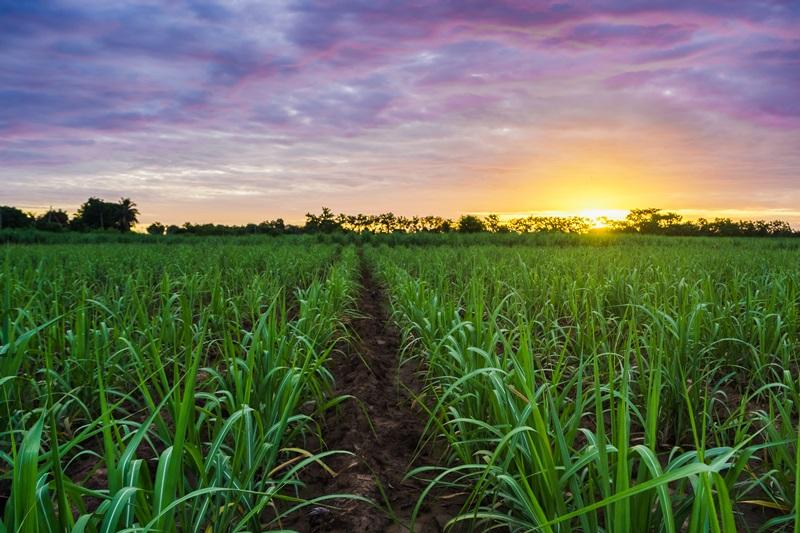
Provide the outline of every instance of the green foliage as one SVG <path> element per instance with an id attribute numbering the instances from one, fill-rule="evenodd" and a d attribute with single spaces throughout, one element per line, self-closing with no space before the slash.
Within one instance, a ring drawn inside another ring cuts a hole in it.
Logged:
<path id="1" fill-rule="evenodd" d="M 294 240 L 268 246 L 219 243 L 127 245 L 71 246 L 16 246 L 5 256 L 0 274 L 2 288 L 0 365 L 0 486 L 11 488 L 1 516 L 0 531 L 258 531 L 280 528 L 283 515 L 310 503 L 300 498 L 300 473 L 312 464 L 324 463 L 335 451 L 312 453 L 304 449 L 319 438 L 318 420 L 338 399 L 332 395 L 332 377 L 324 365 L 337 344 L 348 339 L 343 321 L 351 312 L 355 256 L 354 249 Z"/>
<path id="2" fill-rule="evenodd" d="M 369 243 L 363 254 L 390 294 L 392 317 L 402 331 L 404 364 L 420 363 L 425 385 L 418 402 L 429 413 L 424 441 L 439 447 L 441 462 L 410 471 L 428 482 L 415 511 L 416 516 L 437 490 L 466 494 L 465 506 L 450 525 L 469 524 L 477 530 L 651 532 L 797 531 L 800 478 L 798 354 L 800 350 L 800 244 L 790 239 L 669 239 L 648 235 L 493 234 L 352 234 L 337 232 L 291 237 L 194 238 L 123 235 L 116 233 L 58 237 L 123 239 L 124 244 L 8 246 L 0 272 L 0 486 L 10 488 L 0 520 L 0 531 L 257 531 L 283 528 L 286 514 L 311 503 L 301 498 L 301 471 L 341 451 L 311 452 L 327 409 L 343 400 L 333 396 L 333 377 L 325 366 L 339 343 L 348 341 L 346 321 L 352 314 L 356 242 Z"/>
<path id="3" fill-rule="evenodd" d="M 797 499 L 798 354 L 800 350 L 800 251 L 771 246 L 769 241 L 735 241 L 651 238 L 612 239 L 601 246 L 551 246 L 508 248 L 490 245 L 434 248 L 374 247 L 366 254 L 390 290 L 394 318 L 404 333 L 406 364 L 424 363 L 426 386 L 420 399 L 430 407 L 427 438 L 442 445 L 444 462 L 420 467 L 409 474 L 428 480 L 429 488 L 469 494 L 462 512 L 452 523 L 470 522 L 478 531 L 498 527 L 519 531 L 691 531 L 748 531 L 745 511 L 757 511 L 764 532 L 793 527 Z M 418 510 L 427 500 L 429 492 L 421 495 Z"/>

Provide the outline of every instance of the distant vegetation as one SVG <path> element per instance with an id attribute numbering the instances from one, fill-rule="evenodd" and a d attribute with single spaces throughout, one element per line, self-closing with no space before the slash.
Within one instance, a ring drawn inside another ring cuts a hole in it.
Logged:
<path id="1" fill-rule="evenodd" d="M 641 237 L 636 239 L 614 238 L 615 246 L 526 246 L 511 250 L 493 244 L 428 248 L 367 246 L 363 254 L 389 292 L 390 315 L 401 332 L 401 356 L 418 370 L 428 421 L 421 442 L 444 442 L 437 458 L 410 471 L 406 477 L 430 479 L 428 487 L 447 494 L 468 494 L 460 513 L 445 530 L 491 531 L 684 533 L 800 532 L 800 460 L 798 438 L 800 326 L 798 253 L 776 248 L 766 239 L 708 241 Z M 433 506 L 437 501 L 427 489 L 419 499 Z M 649 245 L 645 254 L 636 249 L 643 243 Z"/>
<path id="2" fill-rule="evenodd" d="M 353 303 L 356 251 L 325 244 L 301 245 L 288 238 L 279 243 L 258 246 L 200 241 L 194 246 L 151 245 L 126 248 L 109 243 L 88 247 L 24 247 L 0 259 L 0 452 L 0 531 L 4 532 L 231 531 L 261 531 L 281 529 L 278 513 L 308 504 L 297 498 L 297 473 L 343 452 L 308 452 L 301 448 L 312 439 L 322 442 L 320 422 L 328 409 L 348 398 L 336 396 L 326 362 L 351 337 L 344 325 Z"/>
<path id="3" fill-rule="evenodd" d="M 187 235 L 210 236 L 304 234 L 359 233 L 387 234 L 400 233 L 553 233 L 582 234 L 597 230 L 593 220 L 585 217 L 529 216 L 503 221 L 495 213 L 487 216 L 464 215 L 456 220 L 435 216 L 409 217 L 387 213 L 374 215 L 334 213 L 324 206 L 319 214 L 308 213 L 303 226 L 287 224 L 281 218 L 243 225 L 201 224 L 165 225 L 157 221 L 147 227 L 147 233 L 153 235 Z M 632 209 L 624 220 L 603 220 L 602 231 L 616 233 L 688 236 L 751 236 L 756 237 L 785 236 L 800 236 L 787 222 L 780 220 L 735 220 L 728 218 L 685 220 L 681 215 L 656 208 Z M 51 209 L 38 217 L 14 207 L 0 206 L 0 229 L 23 229 L 56 232 L 72 231 L 80 232 L 112 230 L 127 234 L 138 221 L 139 212 L 135 203 L 124 197 L 118 202 L 109 202 L 92 197 L 83 204 L 71 219 L 65 211 Z"/>
<path id="4" fill-rule="evenodd" d="M 86 231 L 112 229 L 127 233 L 138 221 L 139 212 L 135 204 L 128 198 L 123 198 L 118 202 L 107 202 L 98 198 L 90 197 L 79 209 L 75 216 L 71 220 L 65 211 L 51 209 L 39 216 L 24 212 L 16 207 L 0 206 L 0 229 L 28 229 L 33 228 L 46 231 Z"/>

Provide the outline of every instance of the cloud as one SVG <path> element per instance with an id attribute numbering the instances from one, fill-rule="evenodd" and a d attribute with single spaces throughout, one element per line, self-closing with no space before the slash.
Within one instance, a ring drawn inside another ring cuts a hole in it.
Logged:
<path id="1" fill-rule="evenodd" d="M 442 202 L 467 202 L 473 192 L 441 192 L 469 184 L 477 198 L 494 186 L 518 187 L 549 171 L 544 161 L 573 152 L 574 144 L 601 137 L 647 155 L 649 168 L 673 168 L 668 153 L 645 146 L 647 138 L 661 137 L 666 146 L 682 146 L 680 139 L 692 138 L 706 153 L 682 159 L 674 174 L 702 176 L 734 171 L 727 162 L 735 157 L 742 168 L 764 167 L 774 196 L 792 194 L 797 188 L 797 133 L 800 129 L 800 3 L 783 1 L 731 2 L 720 0 L 594 0 L 578 2 L 504 0 L 495 2 L 373 0 L 242 2 L 195 1 L 158 3 L 50 0 L 41 2 L 0 2 L 0 181 L 14 183 L 13 198 L 26 199 L 25 182 L 39 195 L 73 186 L 78 197 L 99 184 L 111 183 L 114 194 L 180 197 L 180 190 L 197 189 L 205 199 L 222 190 L 267 197 L 271 191 L 301 203 L 301 195 L 346 195 L 356 189 L 367 198 L 388 186 L 453 194 Z M 741 161 L 742 138 L 766 139 L 748 161 Z"/>
<path id="2" fill-rule="evenodd" d="M 557 46 L 567 44 L 575 44 L 598 47 L 611 46 L 659 47 L 671 46 L 689 40 L 697 28 L 690 26 L 684 26 L 672 24 L 643 25 L 629 24 L 595 23 L 585 23 L 570 27 L 560 35 L 550 40 L 550 44 Z"/>

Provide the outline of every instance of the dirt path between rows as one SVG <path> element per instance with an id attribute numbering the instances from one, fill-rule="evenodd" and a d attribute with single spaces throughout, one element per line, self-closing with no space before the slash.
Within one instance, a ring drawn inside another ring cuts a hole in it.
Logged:
<path id="1" fill-rule="evenodd" d="M 356 494 L 378 502 L 381 509 L 355 500 L 335 501 L 336 509 L 317 507 L 302 511 L 302 516 L 290 527 L 307 532 L 405 532 L 418 497 L 424 489 L 424 482 L 404 479 L 409 467 L 434 464 L 438 461 L 424 450 L 414 465 L 410 465 L 424 428 L 426 417 L 423 410 L 413 407 L 413 398 L 401 384 L 415 391 L 419 390 L 419 381 L 412 365 L 398 366 L 400 344 L 399 333 L 389 321 L 387 298 L 360 255 L 360 290 L 357 296 L 357 317 L 351 322 L 351 329 L 357 335 L 353 351 L 332 358 L 328 366 L 335 378 L 335 395 L 352 395 L 359 401 L 349 400 L 343 403 L 337 413 L 330 413 L 322 427 L 327 450 L 350 450 L 356 456 L 336 456 L 327 463 L 338 474 L 333 478 L 321 469 L 313 469 L 304 479 L 308 487 L 307 497 L 336 493 Z M 437 532 L 458 510 L 458 505 L 452 503 L 447 506 L 436 504 L 423 506 L 414 531 Z"/>

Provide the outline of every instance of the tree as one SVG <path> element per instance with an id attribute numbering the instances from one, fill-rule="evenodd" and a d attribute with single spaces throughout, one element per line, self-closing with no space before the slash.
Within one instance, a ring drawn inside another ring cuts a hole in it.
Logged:
<path id="1" fill-rule="evenodd" d="M 321 215 L 316 215 L 309 213 L 306 214 L 306 223 L 304 229 L 309 232 L 315 232 L 330 233 L 338 229 L 342 229 L 333 212 L 328 208 L 323 206 Z"/>
<path id="2" fill-rule="evenodd" d="M 643 209 L 634 209 L 630 211 L 626 217 L 629 227 L 634 231 L 641 233 L 655 233 L 658 228 L 658 221 L 657 219 L 660 208 L 645 208 Z"/>
<path id="3" fill-rule="evenodd" d="M 146 230 L 148 234 L 153 235 L 164 235 L 166 231 L 166 227 L 159 222 L 155 222 L 148 226 Z"/>
<path id="4" fill-rule="evenodd" d="M 787 222 L 779 220 L 774 220 L 768 223 L 768 234 L 774 236 L 790 236 L 793 234 L 791 226 Z"/>
<path id="5" fill-rule="evenodd" d="M 34 218 L 29 214 L 15 207 L 7 206 L 0 206 L 0 229 L 7 228 L 28 228 L 33 224 Z"/>
<path id="6" fill-rule="evenodd" d="M 115 204 L 106 202 L 99 198 L 91 197 L 82 204 L 72 222 L 72 226 L 76 229 L 81 230 L 105 229 L 111 227 L 113 227 L 117 213 Z"/>
<path id="7" fill-rule="evenodd" d="M 391 233 L 395 232 L 398 228 L 398 218 L 391 212 L 379 214 L 377 222 L 379 231 L 385 233 Z"/>
<path id="8" fill-rule="evenodd" d="M 258 233 L 270 234 L 271 235 L 276 235 L 284 233 L 286 226 L 283 219 L 279 218 L 274 220 L 266 220 L 260 223 L 257 228 Z"/>
<path id="9" fill-rule="evenodd" d="M 358 215 L 348 217 L 348 227 L 356 232 L 361 233 L 370 229 L 371 220 L 370 216 L 359 213 Z"/>
<path id="10" fill-rule="evenodd" d="M 485 231 L 486 227 L 481 219 L 473 215 L 464 215 L 459 219 L 458 226 L 458 231 L 462 233 L 476 233 Z"/>
<path id="11" fill-rule="evenodd" d="M 90 197 L 79 209 L 72 222 L 74 228 L 80 230 L 108 229 L 113 228 L 123 232 L 129 232 L 132 225 L 138 222 L 139 212 L 135 204 L 128 198 L 121 198 L 118 203 L 107 202 L 98 198 Z"/>
<path id="12" fill-rule="evenodd" d="M 679 214 L 672 212 L 663 212 L 657 208 L 647 208 L 643 209 L 632 209 L 626 217 L 624 230 L 637 232 L 645 234 L 667 234 L 671 232 L 681 225 L 682 218 Z"/>
<path id="13" fill-rule="evenodd" d="M 501 225 L 499 217 L 497 214 L 490 214 L 485 217 L 485 225 L 487 230 L 494 233 L 501 231 Z"/>
<path id="14" fill-rule="evenodd" d="M 60 231 L 68 227 L 69 223 L 69 216 L 64 210 L 54 210 L 52 208 L 40 216 L 36 220 L 36 228 L 45 231 Z"/>
<path id="15" fill-rule="evenodd" d="M 126 232 L 130 231 L 132 225 L 137 223 L 139 212 L 135 203 L 128 198 L 121 198 L 119 203 L 117 205 L 117 214 L 116 227 L 122 232 Z"/>

